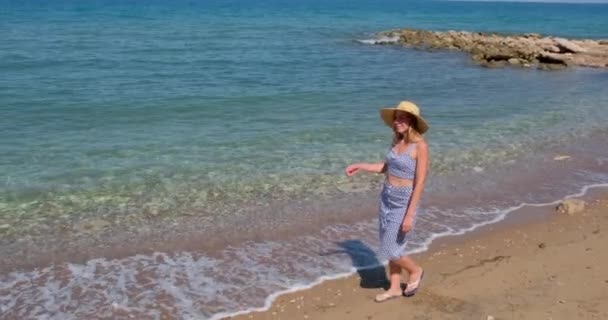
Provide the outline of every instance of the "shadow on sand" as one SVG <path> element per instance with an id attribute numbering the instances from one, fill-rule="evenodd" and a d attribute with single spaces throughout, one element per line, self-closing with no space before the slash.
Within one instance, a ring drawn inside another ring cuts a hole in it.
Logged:
<path id="1" fill-rule="evenodd" d="M 355 267 L 361 279 L 360 284 L 361 288 L 381 288 L 388 289 L 390 284 L 386 274 L 385 268 L 378 259 L 374 251 L 361 240 L 348 240 L 335 243 L 342 249 L 326 252 L 321 255 L 340 254 L 346 254 L 350 257 L 353 267 Z"/>

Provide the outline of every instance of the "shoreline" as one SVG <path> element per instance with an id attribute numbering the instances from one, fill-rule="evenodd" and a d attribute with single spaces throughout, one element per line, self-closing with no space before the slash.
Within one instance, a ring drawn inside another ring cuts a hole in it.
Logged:
<path id="1" fill-rule="evenodd" d="M 431 280 L 427 279 L 425 287 L 438 287 L 437 279 L 449 276 L 450 272 L 439 272 L 443 268 L 450 269 L 455 264 L 465 266 L 452 274 L 457 274 L 474 268 L 492 268 L 485 265 L 497 265 L 533 250 L 543 250 L 556 241 L 556 234 L 543 233 L 544 229 L 558 228 L 560 233 L 576 238 L 576 231 L 594 224 L 593 235 L 601 234 L 601 226 L 608 226 L 608 185 L 604 184 L 548 204 L 528 204 L 508 214 L 500 221 L 482 226 L 463 234 L 443 236 L 435 239 L 426 251 L 412 254 L 427 270 L 437 270 Z M 420 297 L 411 299 L 403 298 L 399 302 L 373 303 L 373 296 L 381 292 L 380 285 L 371 288 L 365 284 L 367 277 L 380 277 L 386 272 L 384 267 L 358 269 L 349 274 L 343 274 L 318 280 L 311 285 L 278 293 L 268 298 L 266 307 L 231 313 L 218 314 L 210 319 L 276 319 L 297 317 L 307 319 L 392 319 L 389 313 L 383 313 L 384 309 L 400 312 L 399 307 L 411 308 Z M 585 199 L 587 206 L 584 211 L 570 215 L 556 211 L 555 205 L 565 199 Z M 364 310 L 370 314 L 358 317 L 352 310 Z M 500 237 L 504 238 L 505 247 L 495 246 Z M 443 310 L 434 317 L 451 318 Z M 478 262 L 469 264 L 463 259 L 466 255 Z M 420 292 L 418 295 L 428 299 L 429 294 Z M 471 315 L 454 315 L 456 320 Z M 604 283 L 598 281 L 599 285 L 608 284 L 608 274 Z M 608 308 L 603 308 L 603 315 L 608 316 Z M 524 243 L 529 239 L 537 240 L 535 243 Z M 495 251 L 493 256 L 484 256 L 491 251 Z M 576 227 L 567 226 L 576 221 Z M 515 238 L 524 235 L 524 241 Z M 479 277 L 478 281 L 483 282 L 483 276 Z M 558 304 L 564 304 L 563 300 L 559 300 Z M 474 314 L 485 318 L 484 314 Z M 588 235 L 583 235 L 583 239 L 587 239 Z M 495 317 L 497 313 L 488 316 Z M 504 319 L 499 316 L 494 319 Z M 601 241 L 594 243 L 601 245 Z"/>
<path id="2" fill-rule="evenodd" d="M 578 188 L 572 192 L 560 195 L 556 193 L 556 198 L 550 197 L 549 199 L 545 193 L 544 197 L 541 192 L 533 192 L 534 199 L 547 200 L 545 203 L 538 203 L 526 204 L 524 200 L 520 204 L 510 207 L 502 208 L 500 212 L 505 211 L 504 215 L 497 220 L 489 220 L 485 221 L 484 226 L 480 227 L 476 225 L 468 229 L 462 229 L 460 233 L 456 235 L 439 235 L 435 234 L 432 238 L 425 242 L 423 250 L 426 250 L 418 255 L 424 256 L 439 244 L 443 243 L 444 239 L 465 239 L 483 230 L 512 223 L 523 224 L 532 223 L 536 220 L 545 218 L 550 215 L 551 210 L 542 214 L 543 208 L 550 207 L 558 203 L 559 199 L 579 196 L 585 194 L 589 196 L 596 193 L 596 186 L 602 190 L 608 187 L 607 183 L 599 184 L 590 183 Z M 318 290 L 314 288 L 326 286 L 326 283 L 332 283 L 335 281 L 340 281 L 352 278 L 356 271 L 340 273 L 329 276 L 320 276 L 325 272 L 317 273 L 317 278 L 309 278 L 299 283 L 304 283 L 307 285 L 293 286 L 294 282 L 284 282 L 285 286 L 279 286 L 278 290 L 273 290 L 261 291 L 269 288 L 268 285 L 273 285 L 269 281 L 254 283 L 263 290 L 258 289 L 257 293 L 261 295 L 256 299 L 260 302 L 255 303 L 245 304 L 244 306 L 262 305 L 262 303 L 271 307 L 270 311 L 262 312 L 265 314 L 276 312 L 271 308 L 286 295 L 288 296 L 295 295 L 308 290 Z M 193 252 L 180 252 L 181 249 L 188 251 L 189 247 L 195 250 L 200 247 L 200 242 L 193 243 L 194 239 L 204 241 L 204 235 L 200 235 L 196 238 L 183 239 L 178 243 L 164 243 L 160 240 L 149 244 L 141 250 L 135 253 L 135 255 L 147 261 L 159 259 L 162 264 L 165 259 L 170 259 L 176 255 L 183 257 L 182 253 L 188 255 Z M 131 250 L 138 249 L 137 244 L 134 248 L 132 243 L 128 243 L 122 248 L 119 246 L 105 249 L 108 253 L 109 257 L 101 257 L 107 259 L 96 259 L 93 261 L 88 261 L 84 262 L 83 266 L 76 266 L 77 270 L 82 267 L 87 268 L 97 264 L 103 265 L 108 267 L 116 265 L 129 265 L 132 263 Z M 549 156 L 544 159 L 551 164 L 557 165 L 554 169 L 566 170 L 572 165 L 580 170 L 584 170 L 587 166 L 578 166 L 576 158 L 567 160 L 558 160 L 553 156 Z M 223 317 L 230 317 L 236 313 L 232 312 L 228 313 L 223 310 L 239 310 L 238 304 L 235 303 L 232 308 L 224 308 L 222 309 L 223 305 L 215 305 L 219 312 L 215 313 L 204 314 L 203 318 L 208 316 L 212 319 L 218 319 L 220 314 Z M 66 264 L 59 264 L 43 270 L 35 271 L 31 274 L 36 278 L 45 278 L 49 274 L 54 274 L 58 268 L 67 268 Z M 517 184 L 526 183 L 527 180 L 519 180 L 515 179 L 514 181 L 502 181 L 501 186 L 508 189 L 516 187 L 515 180 Z M 199 269 L 200 264 L 192 269 L 188 267 L 191 263 L 202 263 L 194 261 L 185 261 L 182 267 L 190 271 L 195 270 L 201 271 L 205 269 Z M 126 305 L 124 305 L 125 315 L 134 316 L 143 316 L 143 314 L 137 314 L 138 310 L 126 311 L 131 309 Z M 107 314 L 122 315 L 122 304 L 117 304 L 117 309 L 113 309 Z M 175 273 L 171 272 L 157 275 L 159 280 L 170 278 Z M 522 209 L 523 206 L 526 212 L 533 211 L 536 213 L 528 216 L 524 215 L 517 215 L 517 211 Z M 258 308 L 252 308 L 242 312 L 236 312 L 248 317 L 252 314 L 248 310 L 262 310 Z M 124 269 L 120 272 L 135 273 L 140 273 L 142 269 Z M 77 257 L 69 257 L 72 261 L 77 260 L 76 264 L 80 264 L 79 259 L 87 260 L 84 255 Z M 277 259 L 270 259 L 263 262 L 271 266 L 277 263 Z M 303 279 L 301 272 L 298 276 L 297 272 L 292 279 Z M 367 224 L 366 229 L 372 233 L 376 230 L 371 228 Z M 371 268 L 370 272 L 378 274 L 377 268 Z M 552 183 L 551 179 L 543 180 L 543 184 Z M 174 266 L 173 268 L 178 274 L 181 267 Z M 303 286 L 306 287 L 312 286 L 312 289 L 301 290 Z M 567 154 L 577 154 L 572 150 L 568 150 Z M 147 252 L 151 253 L 150 257 L 140 256 L 146 254 Z M 88 283 L 82 283 L 86 287 L 95 283 Z M 457 194 L 451 194 L 451 198 L 460 196 Z M 280 245 L 280 247 L 287 245 L 283 241 Z M 468 189 L 467 192 L 473 192 L 475 189 Z M 485 172 L 491 176 L 494 177 L 493 173 Z M 531 182 L 539 181 L 534 177 Z M 314 268 L 315 266 L 308 263 L 307 265 Z M 74 274 L 76 279 L 79 278 L 78 274 Z M 177 312 L 172 316 L 179 317 Z M 276 300 L 271 306 L 270 301 Z M 193 253 L 196 259 L 198 253 Z M 268 237 L 273 237 L 277 235 L 268 235 Z M 561 180 L 567 176 L 562 175 Z M 512 219 L 515 215 L 519 218 Z M 350 262 L 345 263 L 350 267 Z M 464 180 L 458 180 L 461 184 Z M 525 200 L 531 198 L 519 198 Z M 163 252 L 163 248 L 169 249 Z M 318 262 L 324 262 L 321 258 Z M 118 273 L 113 275 L 116 276 L 121 275 Z M 61 277 L 61 281 L 67 281 Z M 18 273 L 24 271 L 19 269 Z M 525 176 L 525 172 L 520 172 Z M 126 257 L 124 260 L 120 256 Z M 36 269 L 40 268 L 32 265 Z M 350 236 L 346 238 L 353 239 Z M 105 308 L 100 305 L 99 308 Z M 597 169 L 594 164 L 593 168 Z M 491 206 L 487 209 L 491 210 Z M 469 232 L 472 228 L 473 232 Z M 339 280 L 331 280 L 336 278 Z M 582 162 L 587 164 L 587 161 Z M 503 218 L 506 214 L 506 219 Z M 429 248 L 429 241 L 431 244 Z M 202 274 L 196 273 L 200 276 Z M 548 166 L 545 164 L 545 168 Z M 552 170 L 551 172 L 557 172 Z M 215 285 L 218 286 L 217 282 Z M 206 311 L 206 309 L 201 310 Z"/>
<path id="3" fill-rule="evenodd" d="M 80 300 L 80 296 L 72 296 L 66 300 L 76 301 L 95 308 L 96 314 L 145 318 L 161 312 L 170 319 L 184 317 L 182 302 L 198 301 L 196 306 L 187 306 L 185 310 L 192 310 L 202 318 L 234 314 L 228 310 L 251 310 L 253 306 L 266 306 L 278 296 L 280 301 L 285 292 L 301 293 L 302 285 L 334 283 L 326 279 L 345 277 L 350 280 L 354 265 L 376 264 L 366 257 L 361 260 L 361 249 L 373 252 L 376 237 L 375 210 L 355 208 L 368 213 L 365 222 L 349 211 L 350 220 L 344 220 L 345 215 L 338 211 L 347 200 L 328 207 L 320 203 L 316 205 L 333 214 L 330 223 L 339 223 L 334 229 L 320 230 L 300 227 L 301 236 L 287 235 L 276 229 L 240 246 L 223 249 L 217 253 L 204 250 L 221 240 L 210 237 L 203 232 L 194 237 L 184 232 L 163 234 L 149 243 L 129 242 L 111 247 L 88 248 L 74 257 L 66 250 L 60 257 L 48 252 L 51 266 L 31 266 L 33 270 L 3 274 L 6 291 L 24 290 L 29 298 L 28 302 L 8 301 L 15 304 L 9 309 L 9 319 L 17 319 L 28 314 L 43 292 L 47 292 L 57 280 L 65 285 L 60 291 L 69 295 L 72 289 L 84 288 L 88 291 L 114 287 L 117 294 L 133 297 L 141 296 L 151 303 L 158 303 L 167 296 L 156 296 L 168 284 L 193 295 L 171 301 L 172 309 L 140 308 L 142 302 L 129 298 L 118 302 L 111 296 L 94 304 Z M 457 232 L 462 233 L 482 225 L 507 225 L 512 219 L 503 220 L 504 214 L 522 207 L 526 202 L 557 203 L 557 199 L 583 193 L 597 182 L 604 182 L 603 141 L 597 141 L 596 135 L 591 139 L 583 139 L 584 144 L 569 144 L 558 149 L 550 146 L 540 154 L 506 164 L 497 169 L 486 168 L 472 174 L 442 177 L 442 191 L 427 200 L 425 209 L 439 204 L 441 210 L 427 210 L 423 232 L 412 248 L 427 250 L 430 241 L 439 236 Z M 221 271 L 230 268 L 237 276 L 227 279 Z M 116 280 L 130 277 L 129 288 Z M 367 247 L 343 247 L 357 241 Z M 100 270 L 99 277 L 87 277 L 93 270 Z M 14 282 L 21 278 L 38 279 L 33 282 Z M 11 255 L 5 258 L 19 263 L 19 256 Z M 149 277 L 154 277 L 154 289 L 149 288 Z M 436 229 L 433 220 L 448 228 Z M 465 238 L 475 232 L 448 238 Z M 163 242 L 172 238 L 180 237 L 178 242 Z M 340 254 L 330 254 L 337 249 L 345 249 Z M 363 199 L 366 204 L 372 206 L 376 203 Z M 483 211 L 467 210 L 479 206 Z M 538 204 L 531 204 L 532 209 L 536 212 Z M 297 265 L 292 264 L 293 260 L 302 259 Z M 216 293 L 203 295 L 210 289 Z M 311 238 L 309 230 L 317 232 Z M 189 280 L 179 280 L 184 274 Z M 432 245 L 442 242 L 441 238 Z M 352 260 L 342 254 L 349 254 Z M 463 189 L 459 185 L 470 186 Z"/>
<path id="4" fill-rule="evenodd" d="M 211 254 L 228 245 L 238 245 L 250 240 L 282 240 L 295 234 L 309 234 L 328 224 L 353 223 L 374 217 L 377 191 L 373 186 L 370 191 L 348 194 L 321 199 L 292 202 L 286 200 L 264 208 L 251 207 L 249 213 L 270 221 L 275 211 L 288 212 L 289 223 L 278 226 L 259 225 L 241 230 L 236 234 L 227 235 L 224 231 L 228 231 L 232 225 L 238 224 L 238 216 L 229 217 L 220 225 L 196 213 L 166 218 L 156 217 L 141 225 L 125 222 L 114 225 L 103 222 L 105 218 L 92 216 L 76 223 L 78 231 L 67 228 L 46 233 L 22 234 L 23 239 L 4 239 L 3 251 L 5 255 L 0 260 L 0 273 L 29 270 L 57 263 L 83 263 L 92 258 L 118 259 L 138 254 L 150 254 L 154 252 L 199 251 Z M 607 144 L 599 138 L 606 134 L 599 130 L 593 136 L 575 140 L 562 147 L 551 146 L 542 150 L 540 156 L 520 157 L 501 166 L 469 169 L 473 174 L 465 176 L 457 173 L 451 173 L 435 178 L 442 181 L 442 189 L 429 200 L 436 202 L 424 204 L 426 208 L 438 205 L 443 209 L 449 209 L 457 205 L 460 210 L 474 201 L 483 206 L 490 201 L 503 200 L 504 191 L 523 190 L 517 186 L 531 186 L 527 192 L 540 202 L 552 201 L 562 198 L 584 186 L 593 184 L 595 180 L 569 174 L 576 171 L 601 172 L 602 165 L 597 162 L 597 157 L 603 156 L 599 151 Z M 454 190 L 451 184 L 476 184 L 479 179 L 490 181 L 502 181 L 500 186 L 490 184 L 476 190 L 477 197 L 471 197 L 470 191 Z M 496 209 L 511 211 L 514 206 L 518 206 L 532 200 L 523 192 L 513 193 L 508 205 Z M 539 198 L 539 184 L 554 184 L 557 189 Z M 554 173 L 568 170 L 568 183 L 554 179 Z M 536 168 L 516 168 L 517 163 L 525 163 Z M 477 221 L 472 224 L 489 223 L 493 221 Z M 515 169 L 519 172 L 511 173 Z"/>

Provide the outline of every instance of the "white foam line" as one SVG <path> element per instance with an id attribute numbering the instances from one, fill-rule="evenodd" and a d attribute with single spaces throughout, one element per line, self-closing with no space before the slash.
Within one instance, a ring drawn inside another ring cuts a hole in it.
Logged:
<path id="1" fill-rule="evenodd" d="M 572 194 L 551 202 L 541 203 L 525 203 L 502 210 L 502 213 L 495 218 L 481 223 L 476 224 L 468 228 L 460 230 L 456 232 L 445 232 L 434 234 L 425 241 L 423 246 L 419 249 L 408 251 L 408 255 L 427 251 L 433 241 L 434 240 L 442 237 L 460 235 L 473 231 L 478 228 L 504 220 L 507 215 L 512 212 L 527 206 L 530 207 L 540 207 L 559 204 L 563 199 L 567 199 L 584 196 L 589 189 L 606 187 L 608 189 L 608 183 L 598 183 L 584 186 L 579 192 Z M 354 275 L 357 271 L 375 268 L 386 265 L 386 260 L 379 264 L 366 266 L 357 268 L 353 267 L 350 271 L 333 275 L 319 277 L 314 281 L 309 284 L 296 285 L 290 288 L 272 293 L 265 301 L 264 306 L 256 308 L 251 308 L 235 312 L 224 312 L 215 314 L 208 320 L 215 320 L 242 315 L 257 312 L 261 312 L 269 310 L 272 305 L 277 298 L 282 295 L 312 288 L 326 281 L 341 279 Z"/>
<path id="2" fill-rule="evenodd" d="M 400 36 L 379 36 L 379 37 L 372 39 L 366 39 L 356 40 L 357 42 L 365 44 L 391 44 L 396 43 L 400 40 Z"/>
<path id="3" fill-rule="evenodd" d="M 260 312 L 264 311 L 269 310 L 273 302 L 281 295 L 295 292 L 303 290 L 309 289 L 322 283 L 329 280 L 334 280 L 348 277 L 354 274 L 357 270 L 356 268 L 351 268 L 354 269 L 348 272 L 337 274 L 330 276 L 322 276 L 318 278 L 313 282 L 309 284 L 303 285 L 296 285 L 288 289 L 276 292 L 270 295 L 266 300 L 263 307 L 256 308 L 252 308 L 232 313 L 228 312 L 220 313 L 213 315 L 209 320 L 214 320 L 246 314 L 254 312 Z"/>

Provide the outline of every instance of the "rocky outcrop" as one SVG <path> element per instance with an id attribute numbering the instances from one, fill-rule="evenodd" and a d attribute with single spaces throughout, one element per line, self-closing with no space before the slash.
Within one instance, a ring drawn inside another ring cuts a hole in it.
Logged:
<path id="1" fill-rule="evenodd" d="M 520 35 L 508 35 L 493 33 L 489 33 L 458 31 L 448 31 L 444 32 L 410 29 L 394 30 L 381 33 L 374 44 L 398 44 L 421 49 L 432 50 L 443 49 L 463 51 L 469 53 L 475 61 L 481 65 L 489 67 L 503 66 L 534 67 L 551 70 L 564 68 L 568 66 L 578 66 L 604 68 L 608 68 L 608 40 L 576 40 L 553 37 L 546 37 L 539 34 L 531 33 Z"/>

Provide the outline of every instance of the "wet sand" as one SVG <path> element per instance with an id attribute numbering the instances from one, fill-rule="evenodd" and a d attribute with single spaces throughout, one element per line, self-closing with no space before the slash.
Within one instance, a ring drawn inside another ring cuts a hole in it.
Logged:
<path id="1" fill-rule="evenodd" d="M 280 296 L 268 311 L 248 313 L 232 319 L 608 319 L 608 269 L 601 267 L 608 262 L 608 251 L 604 249 L 608 240 L 608 194 L 604 188 L 585 197 L 587 204 L 585 211 L 572 215 L 555 212 L 555 205 L 536 208 L 527 207 L 512 213 L 503 223 L 486 226 L 466 235 L 442 238 L 435 242 L 427 252 L 415 256 L 425 269 L 425 278 L 418 294 L 411 298 L 399 298 L 383 303 L 373 303 L 374 296 L 382 292 L 384 269 L 362 270 L 350 277 L 325 282 L 313 288 Z"/>

